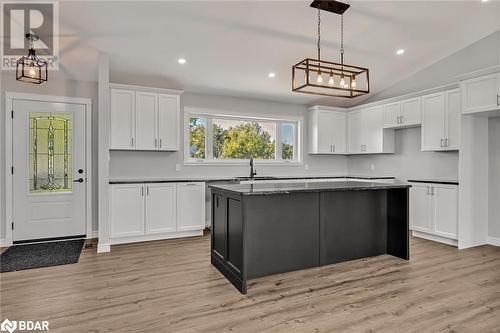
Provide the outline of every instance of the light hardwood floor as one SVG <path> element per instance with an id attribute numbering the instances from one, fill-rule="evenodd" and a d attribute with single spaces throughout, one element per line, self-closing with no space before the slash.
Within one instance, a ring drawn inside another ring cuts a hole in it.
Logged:
<path id="1" fill-rule="evenodd" d="M 209 235 L 196 238 L 114 246 L 111 253 L 97 255 L 94 250 L 84 250 L 78 264 L 0 274 L 1 294 L 1 320 L 6 317 L 13 320 L 50 320 L 50 332 L 301 332 L 500 332 L 500 248 L 486 246 L 460 251 L 452 247 L 419 239 L 412 239 L 411 260 L 407 262 L 390 256 L 383 256 L 252 280 L 247 296 L 240 295 L 209 262 Z"/>

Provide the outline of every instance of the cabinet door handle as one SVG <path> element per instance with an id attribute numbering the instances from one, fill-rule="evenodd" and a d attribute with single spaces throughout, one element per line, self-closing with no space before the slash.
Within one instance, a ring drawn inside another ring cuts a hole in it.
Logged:
<path id="1" fill-rule="evenodd" d="M 149 196 L 149 186 L 146 186 L 146 195 Z"/>
<path id="2" fill-rule="evenodd" d="M 401 116 L 398 116 L 398 124 L 401 124 Z"/>
<path id="3" fill-rule="evenodd" d="M 134 139 L 132 136 L 131 141 L 131 147 L 134 147 Z"/>
<path id="4" fill-rule="evenodd" d="M 157 138 L 154 139 L 154 143 L 155 149 L 157 146 L 157 142 L 158 142 Z"/>
<path id="5" fill-rule="evenodd" d="M 332 145 L 333 151 L 334 153 L 336 149 L 335 150 L 335 145 Z"/>
<path id="6" fill-rule="evenodd" d="M 160 138 L 160 148 L 162 148 L 162 138 Z"/>
<path id="7" fill-rule="evenodd" d="M 430 187 L 427 187 L 427 195 L 430 195 Z"/>
<path id="8" fill-rule="evenodd" d="M 404 122 L 404 117 L 402 114 L 400 117 L 400 124 L 403 124 Z"/>
<path id="9" fill-rule="evenodd" d="M 144 187 L 141 187 L 141 196 L 144 196 Z"/>
<path id="10" fill-rule="evenodd" d="M 497 94 L 497 106 L 500 106 L 500 94 Z"/>
<path id="11" fill-rule="evenodd" d="M 440 147 L 443 148 L 444 144 L 444 139 L 441 139 L 440 142 Z"/>
<path id="12" fill-rule="evenodd" d="M 445 140 L 445 147 L 449 147 L 449 140 L 447 137 Z"/>

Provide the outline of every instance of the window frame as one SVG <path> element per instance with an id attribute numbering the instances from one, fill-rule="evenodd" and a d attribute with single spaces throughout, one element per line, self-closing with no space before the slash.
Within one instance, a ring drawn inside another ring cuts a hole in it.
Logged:
<path id="1" fill-rule="evenodd" d="M 184 121 L 183 131 L 184 145 L 183 149 L 184 157 L 184 165 L 205 165 L 209 164 L 224 165 L 247 165 L 250 159 L 213 159 L 213 119 L 222 119 L 244 121 L 270 122 L 276 124 L 275 159 L 271 160 L 256 159 L 254 164 L 289 165 L 302 165 L 302 129 L 303 117 L 293 116 L 272 116 L 266 117 L 245 115 L 236 113 L 232 114 L 221 113 L 214 110 L 184 107 Z M 205 159 L 200 159 L 191 158 L 189 148 L 190 148 L 189 139 L 189 119 L 193 117 L 206 118 L 207 125 L 205 131 Z M 295 124 L 295 129 L 293 138 L 294 154 L 294 160 L 282 160 L 282 124 Z"/>

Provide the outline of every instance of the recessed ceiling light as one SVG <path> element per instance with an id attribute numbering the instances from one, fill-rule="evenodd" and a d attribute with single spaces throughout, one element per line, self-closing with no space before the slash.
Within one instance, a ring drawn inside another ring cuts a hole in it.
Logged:
<path id="1" fill-rule="evenodd" d="M 481 2 L 487 2 L 489 0 L 481 0 Z"/>
<path id="2" fill-rule="evenodd" d="M 186 59 L 182 58 L 179 58 L 178 61 L 179 64 L 185 64 L 186 63 Z"/>
<path id="3" fill-rule="evenodd" d="M 398 49 L 396 52 L 397 55 L 401 55 L 405 53 L 405 50 L 403 49 Z"/>
<path id="4" fill-rule="evenodd" d="M 272 72 L 268 74 L 269 79 L 270 78 L 273 78 L 277 75 L 273 72 Z"/>

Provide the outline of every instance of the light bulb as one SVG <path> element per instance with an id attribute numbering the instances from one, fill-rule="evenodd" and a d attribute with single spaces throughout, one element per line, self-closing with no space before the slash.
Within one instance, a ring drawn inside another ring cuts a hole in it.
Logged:
<path id="1" fill-rule="evenodd" d="M 36 72 L 34 68 L 30 68 L 29 73 L 29 74 L 31 77 L 35 77 L 36 76 Z"/>
<path id="2" fill-rule="evenodd" d="M 318 74 L 317 79 L 317 83 L 322 83 L 323 81 L 323 79 L 321 71 L 319 71 Z"/>
<path id="3" fill-rule="evenodd" d="M 331 87 L 332 86 L 334 85 L 334 81 L 333 74 L 331 71 L 330 74 L 328 83 Z"/>
<path id="4" fill-rule="evenodd" d="M 357 86 L 357 84 L 355 79 L 354 76 L 351 82 L 351 86 L 352 88 L 356 88 Z"/>
<path id="5" fill-rule="evenodd" d="M 341 78 L 340 83 L 339 83 L 341 87 L 345 87 L 346 83 L 345 85 L 345 80 L 342 74 Z"/>

